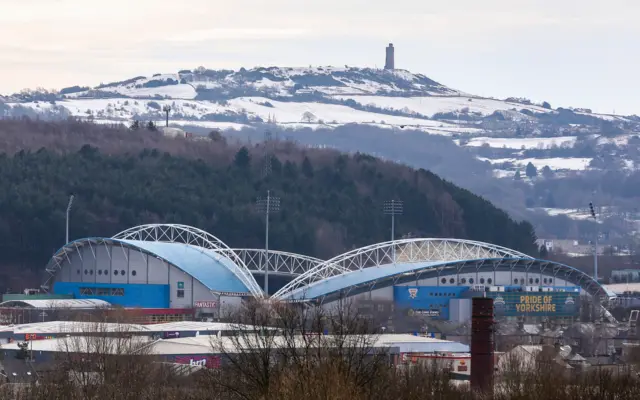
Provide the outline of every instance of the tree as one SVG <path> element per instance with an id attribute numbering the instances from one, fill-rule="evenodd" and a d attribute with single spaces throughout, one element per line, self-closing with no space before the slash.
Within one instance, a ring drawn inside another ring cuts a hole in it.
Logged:
<path id="1" fill-rule="evenodd" d="M 215 142 L 226 143 L 226 139 L 221 133 L 219 130 L 213 130 L 209 132 L 208 137 L 211 140 Z"/>
<path id="2" fill-rule="evenodd" d="M 317 118 L 314 114 L 309 111 L 307 111 L 303 113 L 302 117 L 302 121 L 305 122 L 309 123 L 314 122 Z"/>
<path id="3" fill-rule="evenodd" d="M 545 165 L 542 170 L 542 174 L 544 178 L 549 179 L 553 178 L 555 175 L 555 174 L 551 168 L 547 165 Z"/>
<path id="4" fill-rule="evenodd" d="M 153 121 L 149 121 L 147 124 L 147 130 L 152 131 L 157 131 L 157 128 L 154 122 Z"/>
<path id="5" fill-rule="evenodd" d="M 529 162 L 526 167 L 526 168 L 525 172 L 527 177 L 531 178 L 535 178 L 538 174 L 537 168 L 531 163 L 533 162 Z"/>
<path id="6" fill-rule="evenodd" d="M 244 169 L 249 167 L 250 163 L 250 157 L 249 152 L 247 148 L 243 146 L 236 154 L 235 156 L 234 163 L 237 167 L 242 168 Z"/>
<path id="7" fill-rule="evenodd" d="M 519 181 L 522 179 L 521 176 L 520 170 L 517 170 L 514 176 L 514 180 Z"/>
<path id="8" fill-rule="evenodd" d="M 305 156 L 303 160 L 302 167 L 302 171 L 305 177 L 310 178 L 312 178 L 314 173 L 312 164 L 307 156 Z"/>
<path id="9" fill-rule="evenodd" d="M 540 257 L 544 259 L 548 256 L 548 250 L 546 246 L 546 245 L 542 244 L 544 245 L 540 246 Z"/>
<path id="10" fill-rule="evenodd" d="M 550 191 L 548 194 L 544 204 L 545 204 L 545 208 L 556 208 L 556 202 L 552 192 Z"/>
<path id="11" fill-rule="evenodd" d="M 546 109 L 552 109 L 552 108 L 549 102 L 545 101 L 542 103 L 542 107 Z"/>
<path id="12" fill-rule="evenodd" d="M 140 128 L 140 124 L 138 120 L 134 120 L 130 126 L 130 129 L 133 130 L 138 130 Z"/>

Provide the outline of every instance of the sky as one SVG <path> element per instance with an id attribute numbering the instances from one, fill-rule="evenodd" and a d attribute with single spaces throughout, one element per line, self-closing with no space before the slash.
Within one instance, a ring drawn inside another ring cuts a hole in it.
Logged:
<path id="1" fill-rule="evenodd" d="M 140 75 L 174 72 L 197 67 L 237 69 L 241 67 L 331 65 L 337 66 L 382 67 L 384 63 L 384 47 L 391 41 L 396 48 L 396 67 L 423 74 L 447 86 L 473 94 L 500 98 L 515 96 L 550 102 L 554 106 L 590 108 L 597 112 L 640 115 L 640 79 L 637 74 L 640 64 L 640 1 L 634 0 L 330 0 L 190 0 L 181 2 L 160 0 L 0 0 L 0 94 L 8 94 L 27 88 L 57 89 L 75 85 L 90 86 Z"/>

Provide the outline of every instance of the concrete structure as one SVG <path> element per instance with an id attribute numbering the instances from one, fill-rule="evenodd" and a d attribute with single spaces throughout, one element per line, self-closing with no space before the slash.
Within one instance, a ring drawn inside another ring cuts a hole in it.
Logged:
<path id="1" fill-rule="evenodd" d="M 392 43 L 389 43 L 388 47 L 386 48 L 386 52 L 385 65 L 384 69 L 388 70 L 392 70 L 395 69 L 395 61 L 394 48 Z"/>

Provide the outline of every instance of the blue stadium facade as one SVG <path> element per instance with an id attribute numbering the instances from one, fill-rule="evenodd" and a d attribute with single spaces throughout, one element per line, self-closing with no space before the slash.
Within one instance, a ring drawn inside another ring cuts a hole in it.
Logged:
<path id="1" fill-rule="evenodd" d="M 577 301 L 580 295 L 596 295 L 603 299 L 615 296 L 589 276 L 569 266 L 545 260 L 539 260 L 513 250 L 486 243 L 455 239 L 407 239 L 372 245 L 346 253 L 329 260 L 320 260 L 288 253 L 270 252 L 266 258 L 263 250 L 231 249 L 214 236 L 195 228 L 179 225 L 145 225 L 127 230 L 111 238 L 85 238 L 68 243 L 56 253 L 47 265 L 48 278 L 42 287 L 46 292 L 82 299 L 103 299 L 111 304 L 129 308 L 154 309 L 192 309 L 200 316 L 213 316 L 221 312 L 222 307 L 238 305 L 245 298 L 267 298 L 258 282 L 263 280 L 264 268 L 268 268 L 271 279 L 279 279 L 280 283 L 269 297 L 285 302 L 331 304 L 343 299 L 390 302 L 413 313 L 441 319 L 464 319 L 471 296 L 494 296 L 505 316 L 572 316 L 578 312 Z"/>

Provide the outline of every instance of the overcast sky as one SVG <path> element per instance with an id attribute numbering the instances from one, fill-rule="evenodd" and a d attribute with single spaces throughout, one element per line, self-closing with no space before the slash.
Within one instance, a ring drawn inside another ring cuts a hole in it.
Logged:
<path id="1" fill-rule="evenodd" d="M 343 65 L 381 68 L 384 63 L 384 47 L 392 41 L 396 48 L 396 67 L 423 74 L 450 87 L 480 95 L 500 97 L 523 96 L 538 101 L 547 100 L 554 106 L 588 107 L 600 112 L 640 114 L 640 0 L 380 0 L 189 0 L 185 1 L 145 0 L 0 0 L 0 93 L 7 94 L 28 87 L 58 88 L 74 85 L 91 85 L 143 75 L 194 68 L 201 65 L 210 68 L 233 68 L 259 66 Z"/>

